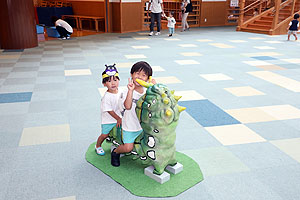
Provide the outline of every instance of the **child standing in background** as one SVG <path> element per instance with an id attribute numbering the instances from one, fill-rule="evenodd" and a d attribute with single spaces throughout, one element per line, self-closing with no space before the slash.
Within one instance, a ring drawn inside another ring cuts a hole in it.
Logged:
<path id="1" fill-rule="evenodd" d="M 121 113 L 118 105 L 118 101 L 121 93 L 118 89 L 119 83 L 119 77 L 118 72 L 116 68 L 114 63 L 114 65 L 106 66 L 105 70 L 102 74 L 102 82 L 105 87 L 107 87 L 107 90 L 101 100 L 101 128 L 102 132 L 100 136 L 98 137 L 97 142 L 95 146 L 95 150 L 98 155 L 104 155 L 105 153 L 102 147 L 101 146 L 103 142 L 108 136 L 109 132 L 116 126 L 117 128 L 121 128 L 122 119 L 121 118 Z"/>
<path id="2" fill-rule="evenodd" d="M 294 16 L 294 20 L 293 20 L 289 23 L 289 27 L 287 28 L 288 32 L 288 40 L 287 38 L 288 42 L 290 39 L 290 35 L 293 34 L 295 38 L 296 41 L 297 39 L 297 35 L 296 35 L 298 30 L 299 24 L 298 17 L 299 19 L 299 15 L 297 12 Z"/>
<path id="3" fill-rule="evenodd" d="M 168 22 L 167 26 L 169 30 L 169 37 L 173 36 L 171 35 L 174 34 L 175 30 L 175 27 L 176 21 L 174 17 L 173 18 L 174 12 L 172 11 L 170 11 L 168 16 L 164 16 L 167 18 Z"/>

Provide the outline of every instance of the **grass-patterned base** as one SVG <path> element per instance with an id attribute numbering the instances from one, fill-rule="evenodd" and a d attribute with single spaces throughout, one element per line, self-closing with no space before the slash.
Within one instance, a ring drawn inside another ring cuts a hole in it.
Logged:
<path id="1" fill-rule="evenodd" d="M 140 162 L 140 160 L 132 160 L 133 156 L 125 156 L 120 158 L 121 164 L 119 167 L 115 167 L 111 166 L 110 161 L 110 148 L 111 144 L 104 142 L 102 146 L 106 153 L 103 157 L 96 154 L 95 149 L 95 143 L 91 144 L 88 149 L 86 153 L 86 160 L 101 171 L 109 176 L 114 180 L 119 183 L 133 194 L 138 196 L 149 197 L 170 197 L 175 196 L 179 194 L 192 187 L 203 180 L 203 176 L 201 171 L 198 165 L 194 160 L 182 153 L 176 152 L 176 157 L 179 163 L 183 164 L 183 171 L 175 175 L 170 173 L 170 180 L 163 184 L 159 183 L 145 175 L 144 174 L 144 168 L 147 167 Z"/>

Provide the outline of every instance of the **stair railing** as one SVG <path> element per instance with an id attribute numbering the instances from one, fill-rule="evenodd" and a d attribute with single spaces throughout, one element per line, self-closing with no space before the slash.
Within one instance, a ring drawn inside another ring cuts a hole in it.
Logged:
<path id="1" fill-rule="evenodd" d="M 279 16 L 280 10 L 284 9 L 286 7 L 290 4 L 292 4 L 291 14 L 289 15 L 293 15 L 295 6 L 295 1 L 297 0 L 275 0 L 275 6 L 273 11 L 272 16 L 274 16 L 272 23 L 272 27 L 270 31 L 271 32 L 276 29 L 279 23 L 280 23 L 279 20 Z"/>
<path id="2" fill-rule="evenodd" d="M 261 14 L 261 13 L 265 11 L 263 8 L 268 9 L 270 8 L 268 7 L 272 4 L 272 0 L 257 0 L 254 2 L 246 6 L 245 5 L 245 0 L 240 0 L 239 5 L 240 8 L 239 13 L 240 13 L 238 23 L 237 30 L 240 30 L 241 26 L 247 21 L 256 16 Z"/>

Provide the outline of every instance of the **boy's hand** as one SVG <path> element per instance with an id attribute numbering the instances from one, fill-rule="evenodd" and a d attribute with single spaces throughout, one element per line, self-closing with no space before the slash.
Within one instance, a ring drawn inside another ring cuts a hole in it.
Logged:
<path id="1" fill-rule="evenodd" d="M 128 78 L 128 85 L 127 86 L 128 90 L 133 91 L 135 87 L 134 83 L 132 79 Z"/>
<path id="2" fill-rule="evenodd" d="M 151 81 L 151 83 L 156 84 L 156 80 L 152 78 Z"/>

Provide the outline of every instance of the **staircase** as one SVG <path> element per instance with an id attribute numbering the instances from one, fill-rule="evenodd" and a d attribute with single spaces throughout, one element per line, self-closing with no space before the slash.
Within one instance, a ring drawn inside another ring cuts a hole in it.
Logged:
<path id="1" fill-rule="evenodd" d="M 278 8 L 275 6 L 267 10 L 260 13 L 259 15 L 246 18 L 247 14 L 247 9 L 244 13 L 244 17 L 246 20 L 239 28 L 240 31 L 259 33 L 266 34 L 274 35 L 275 34 L 285 34 L 289 23 L 293 18 L 293 16 L 296 12 L 300 13 L 300 0 L 287 0 L 289 1 L 285 1 L 278 6 Z M 278 17 L 276 21 L 274 23 L 274 17 Z M 294 3 L 294 11 L 292 14 L 292 9 Z M 276 8 L 278 11 L 278 16 L 276 16 Z M 249 14 L 249 7 L 248 9 L 248 16 Z"/>

